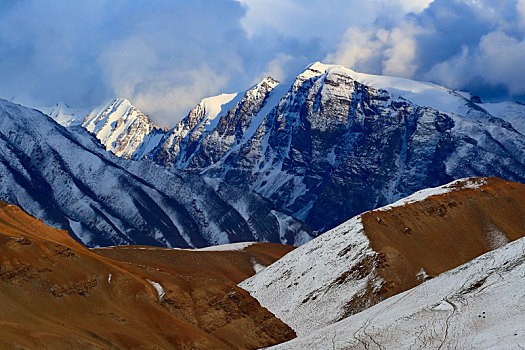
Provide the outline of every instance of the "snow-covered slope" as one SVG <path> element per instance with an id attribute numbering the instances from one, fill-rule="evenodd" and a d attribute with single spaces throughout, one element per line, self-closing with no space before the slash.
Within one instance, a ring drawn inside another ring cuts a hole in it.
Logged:
<path id="1" fill-rule="evenodd" d="M 512 124 L 513 127 L 522 134 L 525 135 L 525 105 L 515 102 L 501 102 L 499 103 L 491 103 L 477 104 L 481 107 L 488 111 L 492 115 L 502 119 Z"/>
<path id="2" fill-rule="evenodd" d="M 450 269 L 458 266 L 486 252 L 525 235 L 525 185 L 492 179 L 463 179 L 441 187 L 422 191 L 394 205 L 368 212 L 353 218 L 296 249 L 239 285 L 251 293 L 261 304 L 294 329 L 299 336 L 308 335 L 320 327 L 328 325 L 366 309 L 382 300 L 411 288 Z"/>
<path id="3" fill-rule="evenodd" d="M 59 102 L 52 107 L 48 107 L 36 108 L 36 109 L 49 116 L 53 119 L 58 123 L 66 127 L 80 124 L 85 117 L 89 114 L 89 111 L 81 109 L 72 108 L 67 104 L 63 102 Z"/>
<path id="4" fill-rule="evenodd" d="M 525 343 L 525 238 L 521 238 L 498 249 L 487 253 L 459 267 L 444 273 L 410 290 L 392 297 L 362 312 L 329 326 L 271 348 L 274 349 L 521 349 Z"/>
<path id="5" fill-rule="evenodd" d="M 80 126 L 65 128 L 39 112 L 0 99 L 0 199 L 16 204 L 32 215 L 43 219 L 47 224 L 67 230 L 88 246 L 126 244 L 158 245 L 172 247 L 200 247 L 217 244 L 248 241 L 266 241 L 292 244 L 308 240 L 310 231 L 300 222 L 278 212 L 270 202 L 253 193 L 245 192 L 224 184 L 213 186 L 209 184 L 199 175 L 181 171 L 171 170 L 148 161 L 137 162 L 120 158 L 104 150 L 92 135 L 82 131 Z M 281 234 L 284 215 L 288 219 L 284 234 Z"/>
<path id="6" fill-rule="evenodd" d="M 356 217 L 297 249 L 297 253 L 291 252 L 253 277 L 243 282 L 239 286 L 248 291 L 265 307 L 294 329 L 298 335 L 308 334 L 318 328 L 334 322 L 340 319 L 349 300 L 365 291 L 370 287 L 378 292 L 382 285 L 382 279 L 376 272 L 373 263 L 377 254 L 371 249 L 369 241 L 364 232 L 360 216 Z M 348 272 L 354 272 L 358 275 L 365 271 L 360 271 L 367 262 L 371 263 L 372 270 L 365 273 L 361 277 L 345 281 L 343 276 Z"/>

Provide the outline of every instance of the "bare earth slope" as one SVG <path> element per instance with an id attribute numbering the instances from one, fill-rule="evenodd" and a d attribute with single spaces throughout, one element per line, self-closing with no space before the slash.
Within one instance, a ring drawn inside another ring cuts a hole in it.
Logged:
<path id="1" fill-rule="evenodd" d="M 320 327 L 328 325 L 366 309 L 385 299 L 414 287 L 431 278 L 465 263 L 489 251 L 500 247 L 525 235 L 525 185 L 506 181 L 496 178 L 473 178 L 458 180 L 444 186 L 424 190 L 391 205 L 359 215 L 291 252 L 272 265 L 239 285 L 249 291 L 264 306 L 289 325 L 301 336 L 310 334 Z"/>
<path id="2" fill-rule="evenodd" d="M 246 292 L 234 284 L 254 273 L 253 266 L 267 265 L 293 248 L 284 246 L 256 245 L 237 251 L 174 251 L 138 249 L 142 254 L 133 254 L 133 261 L 126 261 L 125 250 L 117 247 L 103 250 L 102 255 L 122 255 L 123 261 L 118 261 L 96 254 L 70 238 L 66 232 L 50 228 L 16 207 L 0 201 L 0 348 L 79 349 L 139 348 L 144 349 L 213 349 L 256 348 L 275 344 L 294 338 L 294 332 L 265 309 Z M 239 267 L 229 270 L 226 266 L 234 262 Z M 190 262 L 183 266 L 186 259 Z"/>

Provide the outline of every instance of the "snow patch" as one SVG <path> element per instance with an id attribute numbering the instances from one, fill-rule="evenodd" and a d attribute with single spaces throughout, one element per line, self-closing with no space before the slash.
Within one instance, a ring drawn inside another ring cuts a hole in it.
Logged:
<path id="1" fill-rule="evenodd" d="M 237 242 L 239 243 L 234 243 L 219 245 L 202 248 L 193 249 L 189 249 L 189 250 L 194 251 L 239 251 L 243 250 L 248 247 L 257 243 L 258 242 Z"/>
<path id="2" fill-rule="evenodd" d="M 88 233 L 84 231 L 82 227 L 82 223 L 68 218 L 69 225 L 74 234 L 81 240 L 83 244 L 89 246 L 92 240 L 92 236 Z"/>
<path id="3" fill-rule="evenodd" d="M 490 248 L 494 250 L 503 246 L 508 243 L 509 243 L 509 240 L 505 234 L 497 228 L 491 224 L 487 224 L 489 225 L 486 225 L 485 236 L 487 241 L 488 241 Z"/>
<path id="4" fill-rule="evenodd" d="M 163 288 L 160 283 L 147 279 L 147 280 L 155 289 L 157 291 L 158 297 L 159 302 L 162 302 L 165 295 L 165 292 Z"/>
<path id="5" fill-rule="evenodd" d="M 425 268 L 421 268 L 416 275 L 416 277 L 418 280 L 425 281 L 429 278 L 429 276 L 425 270 L 423 269 Z"/>
<path id="6" fill-rule="evenodd" d="M 258 263 L 256 259 L 252 258 L 251 261 L 251 262 L 253 266 L 254 271 L 257 273 L 265 269 L 267 267 L 263 265 L 259 263 Z"/>

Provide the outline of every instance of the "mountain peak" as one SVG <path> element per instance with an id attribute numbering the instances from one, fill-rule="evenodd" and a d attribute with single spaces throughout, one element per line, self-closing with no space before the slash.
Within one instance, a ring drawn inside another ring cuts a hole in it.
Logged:
<path id="1" fill-rule="evenodd" d="M 117 155 L 126 158 L 130 158 L 134 157 L 135 153 L 142 145 L 144 141 L 149 139 L 148 135 L 154 131 L 160 129 L 148 116 L 132 105 L 128 99 L 124 98 L 115 98 L 107 105 L 97 108 L 87 115 L 82 124 L 85 129 L 95 135 L 106 148 Z"/>
<path id="2" fill-rule="evenodd" d="M 266 76 L 256 85 L 258 86 L 262 86 L 260 85 L 266 84 L 273 88 L 279 84 L 280 84 L 280 82 L 270 76 Z"/>
<path id="3" fill-rule="evenodd" d="M 127 98 L 119 97 L 115 97 L 112 102 L 111 104 L 115 104 L 120 105 L 127 106 L 131 107 L 136 108 Z"/>

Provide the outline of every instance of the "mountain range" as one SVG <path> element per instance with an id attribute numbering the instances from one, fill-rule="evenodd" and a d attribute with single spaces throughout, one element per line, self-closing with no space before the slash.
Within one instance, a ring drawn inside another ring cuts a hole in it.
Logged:
<path id="1" fill-rule="evenodd" d="M 72 125 L 67 129 L 40 112 L 0 100 L 0 198 L 18 206 L 51 226 L 66 230 L 78 240 L 89 246 L 101 246 L 131 244 L 142 244 L 170 247 L 199 247 L 243 241 L 265 241 L 299 245 L 311 239 L 312 231 L 301 222 L 277 210 L 271 202 L 252 192 L 247 192 L 185 171 L 169 170 L 150 161 L 136 162 L 118 157 L 105 150 L 96 139 L 79 126 Z M 143 116 L 130 108 L 132 116 Z"/>
<path id="2" fill-rule="evenodd" d="M 456 179 L 475 176 L 495 176 L 517 182 L 525 182 L 525 106 L 517 102 L 483 103 L 475 96 L 428 83 L 399 78 L 362 74 L 340 66 L 326 65 L 318 62 L 309 66 L 290 83 L 280 83 L 268 76 L 245 92 L 220 95 L 202 100 L 173 129 L 163 130 L 125 100 L 119 98 L 79 119 L 79 123 L 96 137 L 107 149 L 124 158 L 152 161 L 173 171 L 183 170 L 260 195 L 272 202 L 277 209 L 304 222 L 315 231 L 324 232 L 364 211 L 383 206 L 424 188 L 442 185 Z"/>

